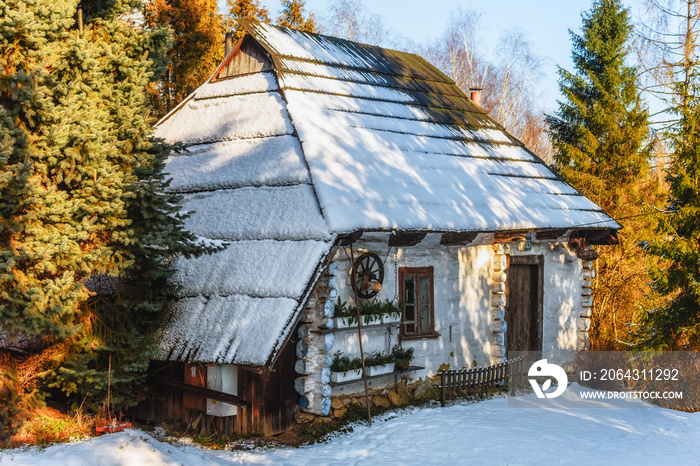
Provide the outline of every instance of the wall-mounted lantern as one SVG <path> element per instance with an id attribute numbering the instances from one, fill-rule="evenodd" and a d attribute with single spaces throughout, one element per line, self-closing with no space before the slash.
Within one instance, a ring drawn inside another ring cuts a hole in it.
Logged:
<path id="1" fill-rule="evenodd" d="M 529 235 L 520 239 L 518 242 L 518 249 L 520 252 L 524 252 L 531 251 L 532 245 L 532 241 Z"/>

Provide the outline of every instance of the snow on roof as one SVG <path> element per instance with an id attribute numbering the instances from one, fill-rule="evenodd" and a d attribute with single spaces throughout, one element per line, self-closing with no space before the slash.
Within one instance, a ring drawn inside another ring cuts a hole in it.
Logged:
<path id="1" fill-rule="evenodd" d="M 277 92 L 264 92 L 241 95 L 223 96 L 201 100 L 191 99 L 169 118 L 158 125 L 157 135 L 169 142 L 181 142 L 187 144 L 194 144 L 237 139 L 260 138 L 292 134 L 293 129 L 288 117 L 281 95 Z"/>
<path id="2" fill-rule="evenodd" d="M 259 298 L 242 295 L 222 296 L 214 295 L 210 300 L 200 295 L 195 297 L 182 299 L 175 303 L 171 319 L 178 324 L 166 326 L 160 343 L 171 350 L 170 359 L 207 361 L 214 363 L 226 363 L 232 361 L 255 365 L 262 365 L 266 363 L 267 358 L 261 359 L 261 355 L 268 355 L 275 351 L 280 341 L 279 336 L 268 329 L 284 328 L 298 304 L 297 300 L 285 297 Z"/>
<path id="3" fill-rule="evenodd" d="M 289 241 L 257 240 L 231 242 L 225 250 L 211 255 L 205 255 L 195 259 L 178 259 L 174 265 L 176 272 L 173 278 L 174 283 L 180 286 L 174 306 L 159 342 L 163 358 L 214 363 L 239 363 L 265 366 L 281 348 L 292 328 L 308 289 L 307 285 L 312 282 L 318 270 L 318 265 L 328 252 L 330 244 L 324 241 Z"/>
<path id="4" fill-rule="evenodd" d="M 530 230 L 587 228 L 614 229 L 621 227 L 597 206 L 576 191 L 475 104 L 452 81 L 419 56 L 254 22 L 240 21 L 261 52 L 255 60 L 269 60 L 259 73 L 226 61 L 213 77 L 158 123 L 156 135 L 170 142 L 183 142 L 189 151 L 169 157 L 166 170 L 173 178 L 170 189 L 184 194 L 183 211 L 192 213 L 185 225 L 205 241 L 229 241 L 227 250 L 195 259 L 177 261 L 174 281 L 180 285 L 179 298 L 160 344 L 163 352 L 173 358 L 205 362 L 269 364 L 290 331 L 337 235 L 362 230 L 476 231 Z"/>
<path id="5" fill-rule="evenodd" d="M 219 295 L 223 296 L 242 295 L 265 298 L 270 297 L 284 297 L 296 299 L 301 297 L 318 262 L 328 251 L 328 243 L 321 241 L 291 241 L 258 240 L 254 241 L 232 241 L 225 250 L 214 254 L 201 256 L 195 259 L 181 259 L 177 261 L 174 282 L 180 286 L 178 297 L 202 295 L 207 296 Z M 309 261 L 309 256 L 315 260 Z"/>
<path id="6" fill-rule="evenodd" d="M 264 365 L 270 362 L 286 340 L 309 289 L 318 273 L 321 260 L 327 255 L 333 240 L 311 184 L 311 178 L 274 75 L 270 73 L 258 73 L 205 84 L 195 91 L 186 102 L 159 123 L 155 133 L 169 142 L 184 142 L 188 150 L 169 156 L 165 170 L 172 178 L 169 190 L 183 194 L 182 212 L 190 215 L 185 222 L 187 229 L 199 236 L 204 243 L 227 242 L 228 246 L 223 251 L 193 259 L 179 258 L 174 265 L 176 272 L 172 279 L 179 287 L 177 298 L 159 341 L 163 358 L 211 363 L 236 363 Z"/>
<path id="7" fill-rule="evenodd" d="M 574 228 L 583 224 L 590 228 L 619 228 L 618 224 L 593 203 L 579 194 L 476 105 L 447 77 L 418 56 L 250 21 L 242 24 L 271 56 L 277 67 L 281 89 L 287 101 L 286 108 L 298 133 L 322 211 L 333 233 L 347 233 L 360 229 L 392 229 L 450 231 L 482 231 Z"/>
<path id="8" fill-rule="evenodd" d="M 169 189 L 176 192 L 191 192 L 250 186 L 284 186 L 311 182 L 308 170 L 305 164 L 298 139 L 294 136 L 287 135 L 276 137 L 238 140 L 192 146 L 184 153 L 171 156 L 167 161 L 166 170 L 172 179 Z"/>
<path id="9" fill-rule="evenodd" d="M 318 207 L 311 186 L 306 183 L 294 186 L 272 187 L 251 187 L 202 193 L 188 194 L 184 196 L 183 211 L 192 211 L 191 216 L 185 220 L 187 229 L 202 237 L 225 240 L 253 240 L 260 239 L 293 240 L 328 240 L 330 236 L 327 227 Z"/>
<path id="10" fill-rule="evenodd" d="M 262 93 L 277 90 L 278 86 L 274 74 L 270 72 L 263 72 L 237 77 L 239 78 L 213 83 L 206 83 L 196 90 L 194 97 L 195 101 L 212 98 L 218 98 L 237 95 L 242 95 L 256 93 Z"/>

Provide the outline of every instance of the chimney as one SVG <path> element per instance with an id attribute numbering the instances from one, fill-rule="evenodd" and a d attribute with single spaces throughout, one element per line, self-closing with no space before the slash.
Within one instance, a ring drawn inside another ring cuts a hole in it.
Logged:
<path id="1" fill-rule="evenodd" d="M 469 89 L 471 92 L 470 97 L 471 99 L 476 105 L 481 106 L 481 91 L 484 90 L 480 87 L 472 87 Z"/>
<path id="2" fill-rule="evenodd" d="M 225 57 L 230 53 L 233 47 L 232 41 L 233 39 L 233 33 L 230 31 L 225 33 Z"/>

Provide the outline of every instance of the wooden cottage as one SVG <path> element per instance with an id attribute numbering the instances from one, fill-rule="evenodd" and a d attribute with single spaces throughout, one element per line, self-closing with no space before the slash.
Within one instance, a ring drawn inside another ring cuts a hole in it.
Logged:
<path id="1" fill-rule="evenodd" d="M 585 349 L 591 309 L 589 245 L 614 244 L 619 224 L 570 186 L 461 91 L 449 78 L 419 56 L 242 20 L 246 33 L 211 78 L 157 124 L 157 137 L 185 144 L 190 151 L 169 158 L 170 189 L 184 195 L 183 210 L 191 213 L 186 226 L 205 240 L 229 243 L 225 251 L 191 260 L 178 260 L 175 279 L 181 288 L 160 342 L 165 365 L 156 380 L 176 387 L 166 411 L 152 407 L 151 416 L 192 418 L 203 413 L 223 419 L 225 428 L 239 432 L 275 433 L 289 428 L 300 411 L 328 416 L 332 397 L 363 391 L 362 382 L 331 383 L 329 378 L 332 356 L 338 352 L 351 357 L 359 355 L 358 331 L 337 328 L 333 319 L 337 301 L 353 306 L 356 289 L 364 296 L 403 303 L 402 323 L 373 322 L 363 329 L 364 352 L 385 352 L 397 344 L 414 350 L 413 368 L 402 373 L 402 380 L 410 382 L 436 374 L 439 368 L 482 366 L 501 361 L 513 350 Z M 369 379 L 371 388 L 396 384 L 396 372 Z"/>

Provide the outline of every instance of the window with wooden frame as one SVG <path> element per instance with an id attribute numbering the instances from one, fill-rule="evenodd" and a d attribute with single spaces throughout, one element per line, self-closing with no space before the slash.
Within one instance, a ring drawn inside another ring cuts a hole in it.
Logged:
<path id="1" fill-rule="evenodd" d="M 403 307 L 403 313 L 401 335 L 403 339 L 436 337 L 439 335 L 435 332 L 434 317 L 433 267 L 400 267 L 399 272 L 399 292 Z"/>

